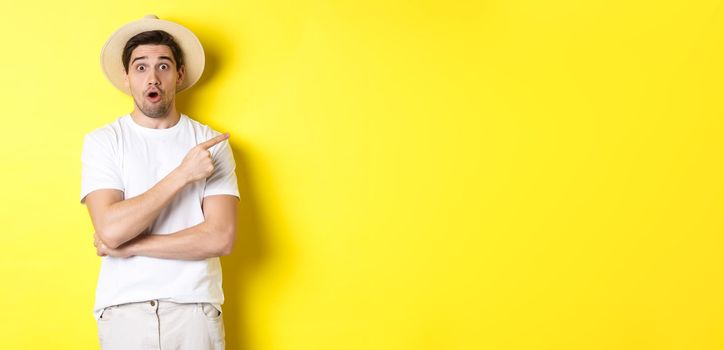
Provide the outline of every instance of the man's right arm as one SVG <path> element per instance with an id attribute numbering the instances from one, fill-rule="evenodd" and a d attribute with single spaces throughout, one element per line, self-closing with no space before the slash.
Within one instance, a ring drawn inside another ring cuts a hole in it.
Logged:
<path id="1" fill-rule="evenodd" d="M 93 191 L 87 195 L 85 200 L 93 224 L 97 234 L 105 245 L 114 249 L 137 236 L 149 227 L 158 216 L 163 208 L 167 206 L 175 195 L 187 184 L 206 178 L 213 173 L 214 167 L 209 148 L 229 138 L 229 134 L 225 133 L 201 143 L 191 149 L 185 157 L 180 165 L 150 189 L 138 196 L 123 201 L 123 191 L 115 189 L 101 189 Z"/>
<path id="2" fill-rule="evenodd" d="M 173 198 L 189 181 L 188 177 L 177 167 L 164 178 L 143 194 L 123 201 L 123 192 L 115 189 L 102 189 L 94 191 L 88 194 L 85 201 L 94 227 L 101 240 L 109 247 L 115 248 L 137 236 L 147 229 L 160 214 L 161 210 L 168 205 Z"/>

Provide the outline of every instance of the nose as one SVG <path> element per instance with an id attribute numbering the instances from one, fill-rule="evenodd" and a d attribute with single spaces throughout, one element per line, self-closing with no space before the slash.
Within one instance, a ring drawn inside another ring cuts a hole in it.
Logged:
<path id="1" fill-rule="evenodd" d="M 148 85 L 159 85 L 159 83 L 160 83 L 157 75 L 155 71 L 152 71 L 149 75 Z"/>

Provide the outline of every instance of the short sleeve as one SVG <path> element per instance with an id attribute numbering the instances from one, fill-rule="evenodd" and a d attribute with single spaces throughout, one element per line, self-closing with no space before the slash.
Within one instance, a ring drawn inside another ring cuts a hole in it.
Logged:
<path id="1" fill-rule="evenodd" d="M 213 157 L 214 172 L 211 176 L 207 178 L 203 196 L 205 197 L 213 195 L 225 194 L 240 197 L 238 188 L 237 179 L 235 172 L 235 162 L 231 148 L 228 139 L 214 146 L 217 150 Z"/>
<path id="2" fill-rule="evenodd" d="M 110 140 L 104 140 L 102 134 L 94 133 L 89 133 L 84 138 L 83 146 L 81 156 L 82 167 L 81 176 L 81 184 L 80 203 L 85 204 L 85 198 L 90 192 L 101 189 L 116 189 L 124 191 L 120 170 L 114 159 L 115 152 Z"/>

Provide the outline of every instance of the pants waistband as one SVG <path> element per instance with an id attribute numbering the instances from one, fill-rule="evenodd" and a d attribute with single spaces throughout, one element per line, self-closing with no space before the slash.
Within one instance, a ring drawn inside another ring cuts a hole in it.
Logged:
<path id="1" fill-rule="evenodd" d="M 148 310 L 169 309 L 173 308 L 195 306 L 201 303 L 180 303 L 168 301 L 166 300 L 152 299 L 147 301 L 124 303 L 110 306 L 110 308 L 138 308 Z"/>

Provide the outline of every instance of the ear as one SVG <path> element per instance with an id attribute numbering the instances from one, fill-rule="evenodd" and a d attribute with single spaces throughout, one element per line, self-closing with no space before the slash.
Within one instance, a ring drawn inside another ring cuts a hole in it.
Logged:
<path id="1" fill-rule="evenodd" d="M 127 72 L 123 68 L 124 78 L 124 84 L 127 89 L 130 89 L 130 86 Z"/>
<path id="2" fill-rule="evenodd" d="M 185 65 L 182 65 L 178 70 L 177 72 L 178 76 L 176 84 L 177 85 L 177 89 L 180 87 L 184 80 L 185 76 Z"/>

